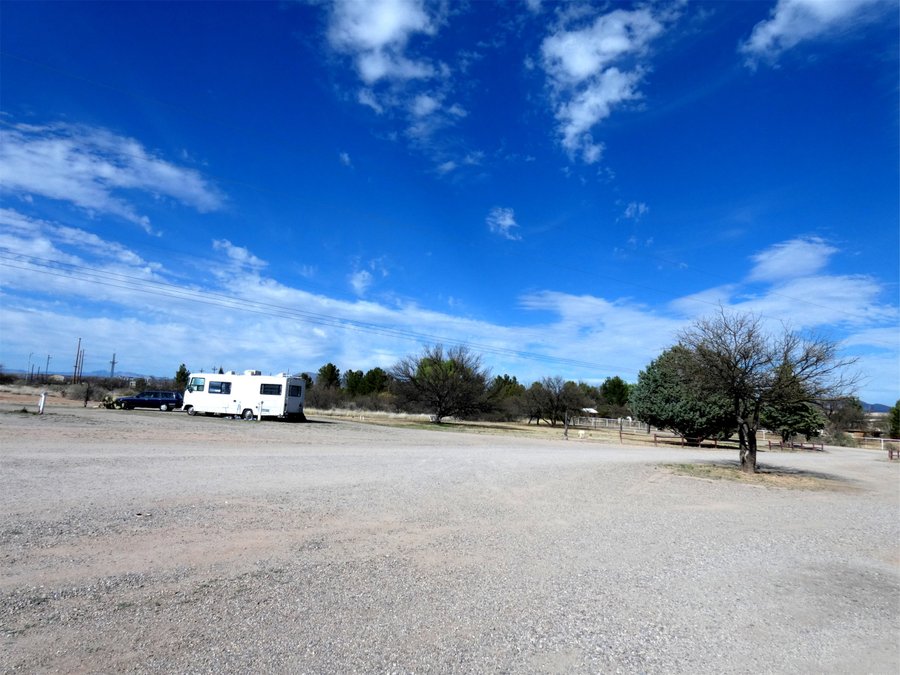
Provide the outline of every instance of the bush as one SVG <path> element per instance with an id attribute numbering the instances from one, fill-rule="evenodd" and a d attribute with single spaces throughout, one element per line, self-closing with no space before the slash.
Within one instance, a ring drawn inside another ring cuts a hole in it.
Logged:
<path id="1" fill-rule="evenodd" d="M 329 410 L 338 407 L 342 404 L 342 393 L 340 389 L 336 387 L 324 387 L 314 386 L 306 390 L 305 406 L 311 408 L 322 410 Z"/>
<path id="2" fill-rule="evenodd" d="M 855 438 L 851 435 L 843 431 L 834 431 L 828 439 L 829 444 L 845 447 L 857 447 L 858 444 Z"/>
<path id="3" fill-rule="evenodd" d="M 70 385 L 62 393 L 66 399 L 72 400 L 76 400 L 85 402 L 102 400 L 109 392 L 106 388 L 100 387 L 89 381 L 78 384 Z"/>

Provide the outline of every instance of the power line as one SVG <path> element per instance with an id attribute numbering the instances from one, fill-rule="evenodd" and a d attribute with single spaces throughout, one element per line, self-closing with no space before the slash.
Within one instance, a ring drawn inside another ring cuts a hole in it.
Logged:
<path id="1" fill-rule="evenodd" d="M 88 267 L 30 256 L 11 256 L 0 253 L 6 267 L 64 278 L 74 278 L 103 286 L 214 306 L 277 318 L 291 319 L 313 324 L 380 335 L 409 341 L 438 343 L 469 347 L 483 353 L 537 362 L 549 363 L 599 371 L 636 373 L 636 370 L 621 367 L 503 347 L 392 327 L 336 315 L 318 313 L 224 294 L 206 290 L 193 290 L 158 280 L 150 283 L 145 279 L 119 273 L 96 270 Z M 21 262 L 21 258 L 26 258 L 30 265 L 16 264 Z"/>

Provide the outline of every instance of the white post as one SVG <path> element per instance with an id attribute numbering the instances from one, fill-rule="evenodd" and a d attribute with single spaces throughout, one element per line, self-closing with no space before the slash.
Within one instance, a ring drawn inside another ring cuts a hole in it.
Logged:
<path id="1" fill-rule="evenodd" d="M 262 413 L 263 401 L 260 401 L 258 406 L 258 410 L 257 421 L 260 422 L 262 421 Z"/>
<path id="2" fill-rule="evenodd" d="M 47 393 L 46 391 L 43 391 L 40 396 L 39 405 L 39 414 L 44 414 L 44 410 Z"/>

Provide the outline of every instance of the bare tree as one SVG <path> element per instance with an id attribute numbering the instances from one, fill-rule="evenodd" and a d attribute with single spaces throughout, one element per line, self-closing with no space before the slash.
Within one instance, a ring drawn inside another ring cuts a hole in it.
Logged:
<path id="1" fill-rule="evenodd" d="M 846 368 L 857 359 L 839 357 L 836 343 L 822 337 L 805 338 L 785 328 L 776 337 L 767 333 L 760 318 L 752 314 L 730 313 L 722 308 L 716 316 L 697 321 L 680 335 L 680 344 L 692 352 L 698 366 L 693 372 L 707 391 L 720 394 L 729 401 L 739 434 L 741 467 L 744 472 L 756 472 L 757 432 L 764 407 L 777 408 L 799 403 L 819 403 L 844 395 L 856 385 L 856 377 L 844 375 Z"/>
<path id="2" fill-rule="evenodd" d="M 537 387 L 533 387 L 531 391 L 539 405 L 539 415 L 554 427 L 559 422 L 564 422 L 569 411 L 575 411 L 583 407 L 587 404 L 586 398 L 575 382 L 565 380 L 561 376 L 543 377 Z"/>
<path id="3" fill-rule="evenodd" d="M 484 411 L 491 406 L 487 396 L 489 373 L 481 364 L 481 358 L 464 346 L 455 346 L 445 351 L 441 344 L 424 348 L 422 355 L 405 357 L 392 368 L 390 374 L 395 379 L 394 386 L 400 401 L 420 406 L 429 412 L 436 423 L 449 416 L 466 417 Z"/>

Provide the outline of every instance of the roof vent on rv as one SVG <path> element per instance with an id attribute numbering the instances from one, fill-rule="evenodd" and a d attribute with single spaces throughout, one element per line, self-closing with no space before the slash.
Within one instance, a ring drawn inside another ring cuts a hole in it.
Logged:
<path id="1" fill-rule="evenodd" d="M 245 370 L 244 374 L 246 375 L 253 376 L 259 376 L 261 375 L 261 371 L 257 370 Z"/>
<path id="2" fill-rule="evenodd" d="M 230 371 L 226 371 L 228 372 L 224 374 L 231 375 L 235 375 L 236 373 L 235 371 L 231 370 Z"/>

